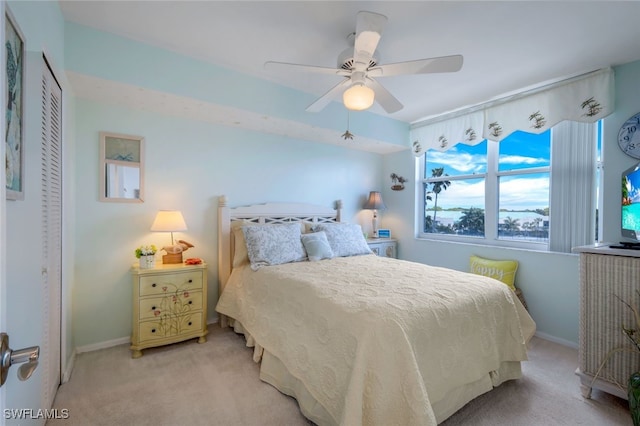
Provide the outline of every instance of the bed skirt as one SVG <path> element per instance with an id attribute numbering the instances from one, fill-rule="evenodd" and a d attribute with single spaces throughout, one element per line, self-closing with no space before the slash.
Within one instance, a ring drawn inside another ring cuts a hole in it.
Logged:
<path id="1" fill-rule="evenodd" d="M 316 401 L 303 383 L 291 374 L 280 360 L 262 347 L 244 328 L 240 322 L 228 317 L 228 325 L 237 333 L 244 335 L 247 346 L 254 348 L 253 359 L 256 363 L 260 363 L 260 379 L 276 388 L 282 393 L 296 399 L 303 415 L 317 425 L 322 426 L 336 425 L 335 421 L 325 408 Z M 491 390 L 506 381 L 522 378 L 521 363 L 511 361 L 502 363 L 499 369 L 491 372 L 475 382 L 467 384 L 451 390 L 442 398 L 438 401 L 432 401 L 432 409 L 438 423 L 441 423 L 473 399 Z"/>

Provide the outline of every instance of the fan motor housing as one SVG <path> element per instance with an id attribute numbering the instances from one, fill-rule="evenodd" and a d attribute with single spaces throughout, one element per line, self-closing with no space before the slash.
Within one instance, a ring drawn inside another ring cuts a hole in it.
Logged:
<path id="1" fill-rule="evenodd" d="M 338 57 L 337 66 L 342 69 L 347 70 L 351 70 L 354 65 L 354 57 L 353 59 L 354 48 L 350 47 L 341 52 Z M 369 62 L 368 69 L 375 66 L 379 63 L 379 55 L 378 51 L 375 51 L 374 54 Z"/>

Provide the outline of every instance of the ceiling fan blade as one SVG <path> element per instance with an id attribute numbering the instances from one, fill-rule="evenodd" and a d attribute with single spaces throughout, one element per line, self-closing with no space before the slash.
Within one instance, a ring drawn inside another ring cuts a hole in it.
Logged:
<path id="1" fill-rule="evenodd" d="M 361 11 L 357 13 L 356 32 L 354 46 L 354 68 L 358 71 L 364 71 L 369 67 L 369 63 L 374 54 L 381 37 L 382 32 L 387 22 L 387 17 L 383 15 L 366 11 Z"/>
<path id="2" fill-rule="evenodd" d="M 310 72 L 314 73 L 334 75 L 343 76 L 349 76 L 351 71 L 336 68 L 332 68 L 315 66 L 310 65 L 296 64 L 280 62 L 269 61 L 264 64 L 265 69 L 278 71 L 283 70 L 302 72 Z"/>
<path id="3" fill-rule="evenodd" d="M 341 82 L 336 85 L 315 101 L 306 108 L 306 112 L 318 112 L 325 108 L 329 103 L 337 98 L 346 88 L 351 82 L 351 81 L 348 77 Z"/>
<path id="4" fill-rule="evenodd" d="M 461 69 L 463 62 L 463 55 L 448 56 L 424 59 L 383 65 L 375 67 L 369 70 L 368 74 L 373 77 L 385 77 L 398 75 L 417 74 L 455 72 Z"/>
<path id="5" fill-rule="evenodd" d="M 375 93 L 375 101 L 378 102 L 387 113 L 393 113 L 398 111 L 402 109 L 403 107 L 402 103 L 397 99 L 385 88 L 379 83 L 375 80 L 367 77 L 367 85 L 373 89 Z"/>

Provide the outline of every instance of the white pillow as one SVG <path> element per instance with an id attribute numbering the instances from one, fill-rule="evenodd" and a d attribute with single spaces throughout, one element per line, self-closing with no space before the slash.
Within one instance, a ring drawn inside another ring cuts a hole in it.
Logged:
<path id="1" fill-rule="evenodd" d="M 317 231 L 324 231 L 335 257 L 353 256 L 372 253 L 363 235 L 361 226 L 356 224 L 340 223 L 327 223 L 317 225 L 314 229 Z"/>
<path id="2" fill-rule="evenodd" d="M 252 226 L 279 226 L 274 224 L 261 224 L 244 220 L 235 220 L 230 223 L 231 231 L 234 237 L 234 252 L 232 266 L 234 268 L 250 263 L 248 257 L 247 248 L 243 232 L 242 227 L 251 225 Z M 306 229 L 304 223 L 300 222 L 301 231 L 302 233 Z"/>
<path id="3" fill-rule="evenodd" d="M 301 241 L 301 228 L 299 223 L 290 223 L 292 224 L 272 225 L 268 226 L 252 225 L 246 225 L 241 228 L 245 239 L 249 261 L 252 269 L 257 270 L 261 267 L 305 260 L 306 256 L 305 250 Z"/>
<path id="4" fill-rule="evenodd" d="M 318 261 L 324 259 L 329 259 L 333 257 L 333 252 L 326 236 L 325 232 L 321 231 L 319 232 L 304 234 L 301 236 L 302 242 L 307 253 L 309 261 Z"/>

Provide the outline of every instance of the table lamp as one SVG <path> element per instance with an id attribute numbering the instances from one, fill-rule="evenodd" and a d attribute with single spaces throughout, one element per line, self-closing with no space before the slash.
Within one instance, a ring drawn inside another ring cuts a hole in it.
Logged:
<path id="1" fill-rule="evenodd" d="M 182 251 L 189 247 L 182 247 L 182 244 L 174 244 L 173 232 L 186 231 L 187 227 L 182 214 L 180 211 L 172 210 L 160 210 L 157 214 L 150 230 L 156 232 L 171 232 L 171 246 L 168 246 L 161 248 L 168 253 L 162 257 L 163 263 L 168 264 L 182 263 Z M 180 239 L 179 243 L 183 243 Z"/>
<path id="2" fill-rule="evenodd" d="M 381 193 L 377 191 L 371 191 L 368 199 L 366 203 L 363 208 L 373 210 L 373 216 L 372 220 L 373 230 L 373 238 L 378 238 L 378 226 L 377 209 L 385 209 L 386 207 L 383 202 L 381 197 Z"/>

